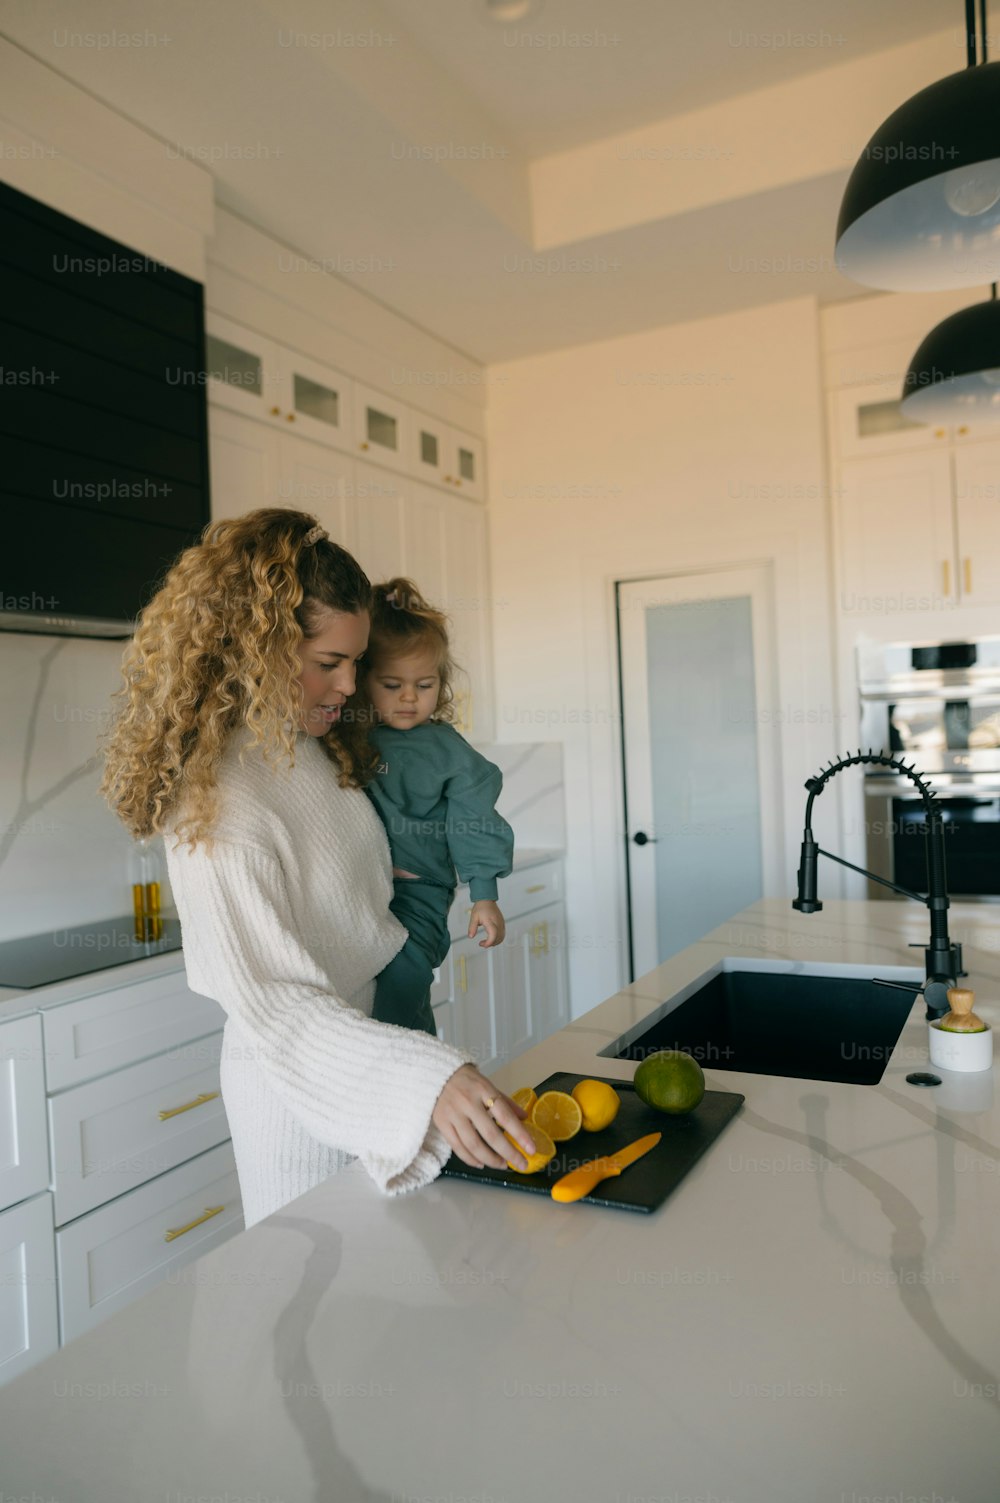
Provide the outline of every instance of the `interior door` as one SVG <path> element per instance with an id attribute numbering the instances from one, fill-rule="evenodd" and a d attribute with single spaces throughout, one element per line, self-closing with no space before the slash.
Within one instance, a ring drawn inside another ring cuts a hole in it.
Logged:
<path id="1" fill-rule="evenodd" d="M 633 977 L 641 976 L 760 897 L 781 890 L 782 831 L 779 715 L 770 568 L 759 566 L 620 583 L 617 591 L 623 713 L 623 747 Z"/>

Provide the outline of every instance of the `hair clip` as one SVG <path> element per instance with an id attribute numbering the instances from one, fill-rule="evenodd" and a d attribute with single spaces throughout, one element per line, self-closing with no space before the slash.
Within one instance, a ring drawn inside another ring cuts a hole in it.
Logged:
<path id="1" fill-rule="evenodd" d="M 385 594 L 384 600 L 385 598 L 386 603 L 395 604 L 397 603 L 397 591 L 394 589 Z"/>
<path id="2" fill-rule="evenodd" d="M 328 540 L 329 535 L 325 529 L 317 523 L 305 534 L 302 540 L 302 546 L 305 547 L 311 546 L 321 539 Z"/>

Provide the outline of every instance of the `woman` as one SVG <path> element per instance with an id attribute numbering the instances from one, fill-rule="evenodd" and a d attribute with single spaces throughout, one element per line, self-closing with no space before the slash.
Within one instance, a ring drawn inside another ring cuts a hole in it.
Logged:
<path id="1" fill-rule="evenodd" d="M 504 1137 L 504 1128 L 530 1153 L 533 1142 L 518 1107 L 473 1066 L 470 1056 L 424 1034 L 371 1020 L 375 977 L 403 945 L 407 932 L 390 913 L 391 865 L 385 832 L 362 787 L 374 763 L 364 727 L 341 715 L 368 639 L 371 585 L 358 564 L 305 513 L 270 508 L 208 526 L 200 543 L 182 553 L 144 613 L 124 657 L 120 711 L 109 737 L 103 792 L 134 836 L 165 832 L 168 870 L 181 922 L 187 977 L 193 990 L 216 999 L 227 1012 L 220 1076 L 248 1227 L 358 1157 L 383 1193 L 398 1194 L 435 1179 L 452 1150 L 469 1165 L 497 1167 L 525 1163 Z"/>

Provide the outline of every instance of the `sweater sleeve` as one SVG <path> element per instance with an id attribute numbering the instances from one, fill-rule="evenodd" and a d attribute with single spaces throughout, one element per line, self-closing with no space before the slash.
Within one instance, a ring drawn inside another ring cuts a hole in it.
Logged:
<path id="1" fill-rule="evenodd" d="M 173 883 L 192 988 L 216 999 L 254 1046 L 255 1059 L 279 1098 L 317 1141 L 358 1157 L 380 1190 L 390 1196 L 421 1187 L 435 1178 L 451 1153 L 446 1139 L 431 1121 L 432 1110 L 447 1079 L 472 1057 L 425 1033 L 372 1020 L 340 998 L 297 934 L 279 860 L 261 849 L 215 841 L 211 851 L 183 846 L 170 852 L 177 880 Z"/>
<path id="2" fill-rule="evenodd" d="M 468 883 L 471 901 L 497 900 L 497 878 L 508 875 L 512 869 L 514 837 L 510 824 L 494 809 L 502 788 L 501 770 L 458 737 L 462 754 L 444 789 L 444 796 L 447 802 L 446 834 L 449 850 L 460 880 Z"/>

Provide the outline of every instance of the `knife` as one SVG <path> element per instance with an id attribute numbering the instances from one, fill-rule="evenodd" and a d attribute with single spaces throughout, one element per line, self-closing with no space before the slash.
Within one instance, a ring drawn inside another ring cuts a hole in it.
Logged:
<path id="1" fill-rule="evenodd" d="M 578 1167 L 563 1176 L 553 1184 L 551 1192 L 553 1199 L 561 1203 L 570 1203 L 578 1200 L 587 1194 L 605 1178 L 617 1176 L 626 1168 L 654 1148 L 660 1141 L 663 1133 L 657 1132 L 643 1137 L 614 1154 L 597 1158 Z"/>

